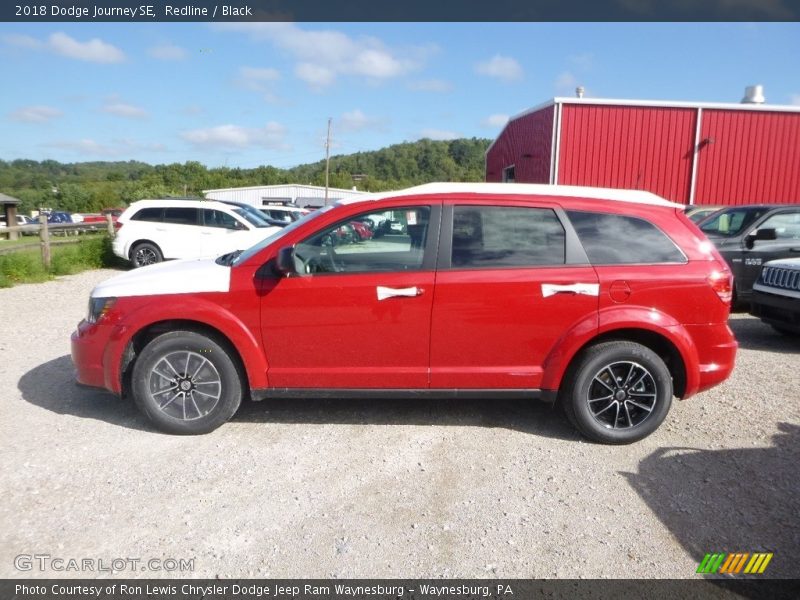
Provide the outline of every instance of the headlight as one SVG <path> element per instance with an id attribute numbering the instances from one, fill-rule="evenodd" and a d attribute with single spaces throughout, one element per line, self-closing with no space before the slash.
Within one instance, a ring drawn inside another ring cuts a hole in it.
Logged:
<path id="1" fill-rule="evenodd" d="M 109 296 L 108 298 L 90 298 L 89 303 L 87 321 L 89 323 L 95 323 L 103 317 L 111 308 L 117 299 Z"/>

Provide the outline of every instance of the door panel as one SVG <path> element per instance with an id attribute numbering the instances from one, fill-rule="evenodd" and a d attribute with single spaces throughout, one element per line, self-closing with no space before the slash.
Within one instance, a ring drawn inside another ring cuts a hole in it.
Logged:
<path id="1" fill-rule="evenodd" d="M 447 212 L 443 220 L 441 250 L 432 318 L 431 345 L 431 388 L 503 389 L 540 388 L 544 361 L 561 336 L 588 316 L 597 318 L 598 294 L 596 273 L 590 265 L 566 265 L 568 236 L 553 207 L 534 207 L 510 203 L 506 206 L 490 207 L 464 203 Z"/>
<path id="2" fill-rule="evenodd" d="M 294 246 L 297 276 L 262 281 L 262 336 L 269 364 L 268 377 L 270 387 L 291 388 L 401 388 L 423 389 L 428 387 L 430 325 L 435 275 L 433 268 L 438 241 L 439 207 L 427 205 L 397 208 L 407 225 L 405 231 L 391 231 L 388 226 L 366 242 L 342 235 L 348 221 L 371 214 L 363 213 L 324 228 Z M 388 214 L 382 219 L 388 224 L 395 215 Z"/>
<path id="3" fill-rule="evenodd" d="M 555 291 L 547 286 L 597 285 L 597 276 L 589 266 L 563 267 L 552 268 L 510 269 L 439 272 L 437 279 L 432 321 L 431 366 L 431 388 L 540 388 L 543 362 L 561 336 L 588 315 L 597 314 L 598 297 L 592 288 L 585 288 L 585 292 Z"/>

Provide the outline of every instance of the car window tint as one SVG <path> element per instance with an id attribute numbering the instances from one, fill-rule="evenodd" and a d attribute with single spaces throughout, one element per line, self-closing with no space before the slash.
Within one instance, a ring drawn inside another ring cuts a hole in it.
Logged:
<path id="1" fill-rule="evenodd" d="M 451 261 L 453 268 L 498 267 L 516 267 L 565 264 L 565 231 L 553 210 L 540 208 L 472 206 L 456 206 L 454 210 Z"/>
<path id="2" fill-rule="evenodd" d="M 705 221 L 700 225 L 700 229 L 707 234 L 731 237 L 741 233 L 744 228 L 748 226 L 763 215 L 766 209 L 760 208 L 756 209 L 750 208 L 744 208 L 740 209 L 731 209 L 722 211 Z"/>
<path id="3" fill-rule="evenodd" d="M 149 208 L 144 208 L 136 212 L 131 218 L 131 220 L 143 221 L 158 222 L 162 222 L 162 215 L 163 209 L 159 207 L 151 207 Z"/>
<path id="4" fill-rule="evenodd" d="M 402 208 L 358 215 L 329 227 L 298 244 L 295 249 L 295 259 L 297 271 L 302 274 L 332 273 L 387 272 L 414 270 L 421 268 L 428 235 L 431 210 L 429 206 Z"/>
<path id="5" fill-rule="evenodd" d="M 568 215 L 592 264 L 636 264 L 681 263 L 686 262 L 686 258 L 674 243 L 658 228 L 644 219 L 619 215 L 574 211 L 567 211 Z"/>
<path id="6" fill-rule="evenodd" d="M 186 207 L 168 207 L 164 209 L 164 222 L 168 223 L 190 225 L 195 225 L 199 222 L 197 218 L 198 209 Z"/>
<path id="7" fill-rule="evenodd" d="M 758 228 L 763 229 L 771 228 L 776 230 L 776 239 L 800 239 L 800 211 L 796 212 L 785 212 L 774 215 L 766 219 Z"/>
<path id="8" fill-rule="evenodd" d="M 221 211 L 210 209 L 203 209 L 203 213 L 204 225 L 208 227 L 214 227 L 228 229 L 235 229 L 236 227 L 237 221 L 230 215 Z"/>

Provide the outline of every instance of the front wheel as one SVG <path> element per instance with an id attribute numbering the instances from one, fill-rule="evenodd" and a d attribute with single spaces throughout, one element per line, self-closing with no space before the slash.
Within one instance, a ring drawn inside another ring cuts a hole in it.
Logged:
<path id="1" fill-rule="evenodd" d="M 191 331 L 176 331 L 163 334 L 155 338 L 142 350 L 135 363 L 131 380 L 133 396 L 137 405 L 159 429 L 168 433 L 183 434 L 200 434 L 212 431 L 230 419 L 239 407 L 242 397 L 242 378 L 228 350 L 212 338 Z"/>
<path id="2" fill-rule="evenodd" d="M 567 373 L 561 399 L 568 418 L 585 437 L 597 442 L 609 444 L 627 444 L 643 439 L 657 429 L 665 419 L 670 408 L 673 394 L 672 378 L 663 360 L 649 348 L 633 342 L 616 341 L 598 344 L 587 349 L 578 357 Z"/>

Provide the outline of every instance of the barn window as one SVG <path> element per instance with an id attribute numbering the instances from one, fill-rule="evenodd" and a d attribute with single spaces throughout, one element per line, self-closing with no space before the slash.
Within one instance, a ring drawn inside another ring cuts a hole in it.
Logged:
<path id="1" fill-rule="evenodd" d="M 511 165 L 503 169 L 503 176 L 502 181 L 512 183 L 515 181 L 515 166 Z"/>

